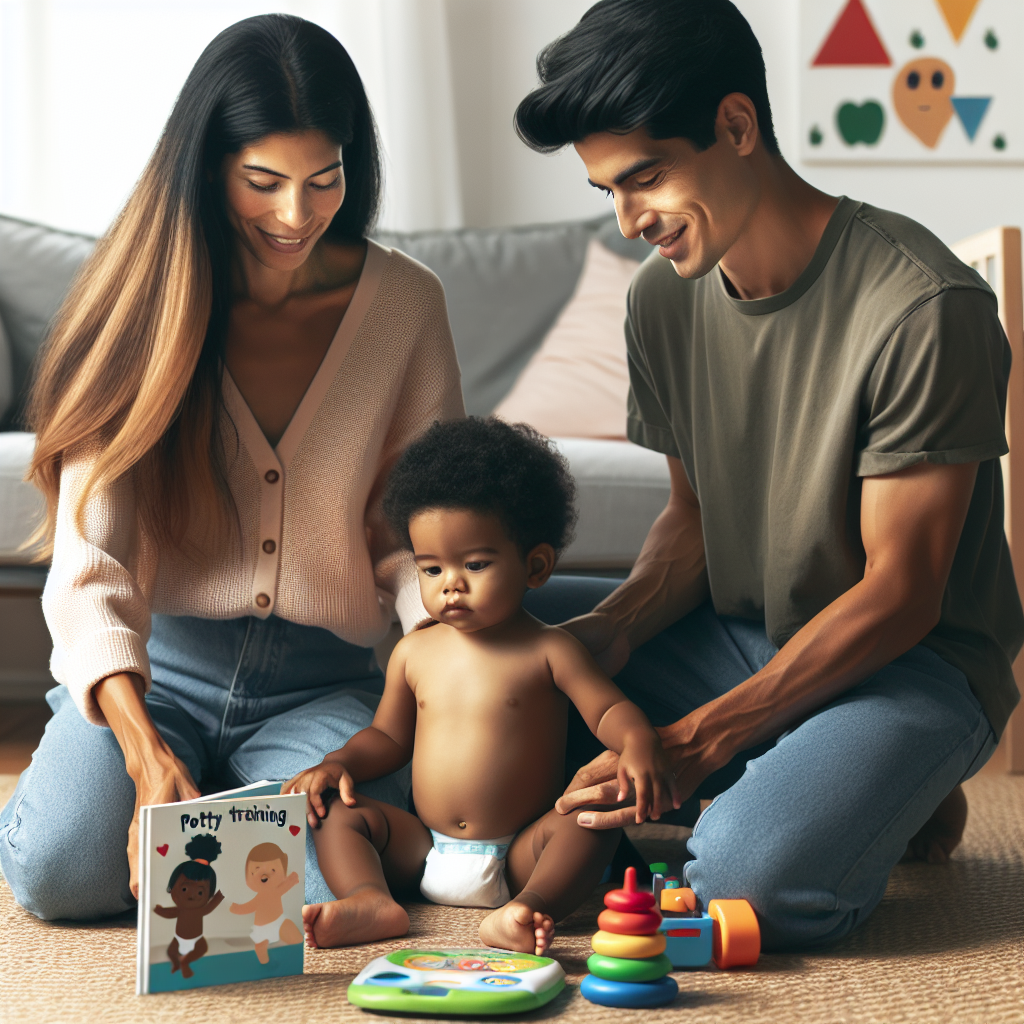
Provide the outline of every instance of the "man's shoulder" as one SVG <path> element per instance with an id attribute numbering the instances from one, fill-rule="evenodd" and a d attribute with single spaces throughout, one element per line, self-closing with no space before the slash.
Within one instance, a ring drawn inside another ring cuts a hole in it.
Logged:
<path id="1" fill-rule="evenodd" d="M 863 249 L 885 266 L 885 277 L 894 286 L 913 282 L 924 293 L 963 288 L 991 292 L 990 288 L 976 271 L 966 265 L 934 233 L 918 222 L 904 215 L 862 203 L 852 218 L 851 235 L 855 249 Z"/>

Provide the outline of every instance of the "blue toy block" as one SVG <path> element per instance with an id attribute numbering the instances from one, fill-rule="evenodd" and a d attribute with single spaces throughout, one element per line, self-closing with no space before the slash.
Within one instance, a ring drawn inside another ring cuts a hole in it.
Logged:
<path id="1" fill-rule="evenodd" d="M 703 967 L 712 961 L 713 937 L 713 918 L 705 912 L 698 917 L 664 917 L 658 929 L 666 934 L 666 947 L 665 952 L 675 969 L 686 967 Z"/>

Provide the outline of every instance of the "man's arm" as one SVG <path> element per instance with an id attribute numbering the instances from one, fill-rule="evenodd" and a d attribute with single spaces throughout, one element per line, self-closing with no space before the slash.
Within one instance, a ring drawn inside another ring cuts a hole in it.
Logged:
<path id="1" fill-rule="evenodd" d="M 706 573 L 700 506 L 679 458 L 668 457 L 671 487 L 668 503 L 651 528 L 629 578 L 590 613 L 565 622 L 562 627 L 582 641 L 609 675 L 614 675 L 626 665 L 630 652 L 700 605 L 710 595 Z"/>
<path id="2" fill-rule="evenodd" d="M 681 796 L 690 795 L 701 781 L 742 750 L 774 736 L 877 671 L 921 641 L 939 621 L 943 595 L 973 491 L 978 464 L 940 465 L 921 463 L 898 473 L 864 479 L 861 500 L 861 533 L 867 559 L 863 579 L 820 612 L 791 639 L 763 669 L 727 693 L 659 732 L 674 763 Z M 559 800 L 562 813 L 585 803 L 600 803 L 614 783 L 581 790 Z M 580 823 L 610 828 L 632 818 L 631 812 L 596 812 Z"/>

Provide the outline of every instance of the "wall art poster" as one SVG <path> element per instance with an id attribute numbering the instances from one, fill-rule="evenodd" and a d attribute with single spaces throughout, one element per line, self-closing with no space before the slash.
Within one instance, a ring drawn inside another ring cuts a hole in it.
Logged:
<path id="1" fill-rule="evenodd" d="M 1024 163 L 1024 2 L 1020 0 L 801 0 L 801 158 L 809 162 Z"/>

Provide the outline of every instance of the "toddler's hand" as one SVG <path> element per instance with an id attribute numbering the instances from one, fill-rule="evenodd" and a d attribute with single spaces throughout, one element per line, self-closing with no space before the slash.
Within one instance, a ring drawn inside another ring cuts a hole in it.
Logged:
<path id="1" fill-rule="evenodd" d="M 320 820 L 327 816 L 328 806 L 324 798 L 324 792 L 337 789 L 342 800 L 348 806 L 356 806 L 355 782 L 345 768 L 338 762 L 325 760 L 321 764 L 301 772 L 282 786 L 281 794 L 306 792 L 307 796 L 307 819 L 311 828 L 319 828 Z"/>
<path id="2" fill-rule="evenodd" d="M 619 800 L 626 799 L 632 786 L 636 795 L 636 823 L 640 824 L 648 818 L 657 821 L 665 811 L 678 808 L 681 804 L 675 778 L 657 734 L 627 741 L 619 758 L 618 767 Z"/>

